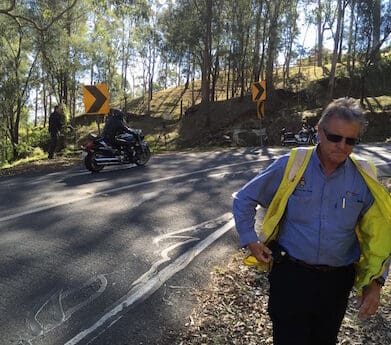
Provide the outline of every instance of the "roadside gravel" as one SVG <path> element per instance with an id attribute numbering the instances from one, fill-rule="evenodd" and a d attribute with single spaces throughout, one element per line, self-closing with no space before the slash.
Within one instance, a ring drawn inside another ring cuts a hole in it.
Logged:
<path id="1" fill-rule="evenodd" d="M 255 270 L 242 265 L 242 255 L 238 252 L 225 268 L 217 268 L 211 274 L 211 283 L 208 289 L 197 293 L 199 302 L 185 323 L 185 330 L 172 340 L 171 344 L 190 345 L 222 344 L 253 345 L 273 344 L 272 335 L 272 325 L 267 313 L 268 293 L 268 283 L 266 274 L 260 274 Z M 391 343 L 391 280 L 388 279 L 383 289 L 381 305 L 376 315 L 364 321 L 359 320 L 357 316 L 357 298 L 354 292 L 351 295 L 348 308 L 339 336 L 339 345 L 387 345 Z"/>
<path id="2" fill-rule="evenodd" d="M 0 169 L 0 176 L 11 176 L 28 173 L 43 172 L 47 172 L 47 173 L 61 170 L 69 167 L 76 166 L 82 166 L 81 160 L 79 156 L 75 157 L 57 157 L 51 160 L 47 159 L 34 161 L 9 168 L 4 168 Z"/>

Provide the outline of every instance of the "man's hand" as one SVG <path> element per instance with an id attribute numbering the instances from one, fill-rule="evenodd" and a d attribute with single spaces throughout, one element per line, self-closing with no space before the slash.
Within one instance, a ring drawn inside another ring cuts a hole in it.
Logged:
<path id="1" fill-rule="evenodd" d="M 373 280 L 370 284 L 363 289 L 363 293 L 358 302 L 359 304 L 359 311 L 358 315 L 360 319 L 365 319 L 375 314 L 377 310 L 380 303 L 380 296 L 381 286 L 374 281 Z"/>
<path id="2" fill-rule="evenodd" d="M 268 263 L 270 262 L 272 258 L 271 256 L 272 252 L 267 246 L 262 243 L 258 241 L 248 244 L 248 247 L 253 255 L 254 256 L 255 256 L 257 260 L 261 262 Z"/>

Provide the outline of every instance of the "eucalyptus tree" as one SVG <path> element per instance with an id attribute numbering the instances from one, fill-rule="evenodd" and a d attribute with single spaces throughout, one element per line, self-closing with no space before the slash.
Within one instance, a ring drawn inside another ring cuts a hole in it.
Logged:
<path id="1" fill-rule="evenodd" d="M 334 95 L 335 83 L 335 77 L 338 55 L 338 50 L 340 46 L 340 43 L 343 23 L 346 3 L 344 0 L 337 0 L 337 17 L 336 21 L 337 25 L 336 27 L 336 31 L 334 35 L 334 46 L 332 56 L 332 60 L 329 78 L 328 93 L 328 100 L 331 101 Z"/>
<path id="2" fill-rule="evenodd" d="M 67 10 L 48 30 L 38 32 L 34 37 L 35 43 L 35 48 L 39 53 L 42 84 L 41 82 L 42 101 L 46 119 L 47 107 L 51 108 L 53 100 L 64 103 L 67 107 L 67 112 L 73 119 L 76 112 L 76 104 L 78 101 L 80 89 L 79 81 L 85 73 L 85 60 L 88 44 L 86 39 L 89 8 L 84 0 L 78 0 L 71 9 Z M 37 1 L 35 6 L 31 11 L 37 21 L 44 22 L 52 19 L 59 12 L 64 10 L 68 4 L 58 2 L 53 0 Z"/>
<path id="3" fill-rule="evenodd" d="M 227 7 L 228 12 L 227 17 L 228 17 L 227 32 L 227 38 L 230 42 L 228 55 L 229 63 L 228 75 L 232 78 L 231 89 L 231 97 L 238 96 L 242 97 L 248 92 L 248 86 L 252 80 L 252 72 L 253 70 L 252 65 L 254 56 L 253 51 L 254 46 L 253 43 L 254 32 L 253 1 L 249 0 L 234 1 L 230 1 Z"/>
<path id="4" fill-rule="evenodd" d="M 318 67 L 323 67 L 324 65 L 323 53 L 324 49 L 324 39 L 326 30 L 331 30 L 334 22 L 336 10 L 335 1 L 323 0 L 303 0 L 302 5 L 304 10 L 305 16 L 305 21 L 316 26 L 316 42 L 313 43 L 316 47 L 316 61 Z"/>
<path id="5" fill-rule="evenodd" d="M 135 29 L 136 44 L 136 48 L 141 59 L 142 70 L 143 74 L 143 85 L 144 95 L 147 94 L 147 111 L 150 112 L 150 102 L 153 97 L 153 88 L 155 71 L 156 67 L 159 36 L 157 29 L 157 18 L 156 9 L 149 7 L 146 12 L 145 20 L 139 23 Z"/>
<path id="6" fill-rule="evenodd" d="M 360 99 L 363 104 L 366 93 L 366 80 L 370 72 L 380 67 L 379 55 L 381 47 L 391 35 L 391 1 L 385 1 L 380 5 L 381 13 L 379 22 L 379 5 L 377 1 L 370 2 L 361 0 L 357 0 L 356 7 L 356 11 L 357 23 L 356 27 L 357 33 L 356 47 L 360 78 Z M 377 74 L 381 77 L 381 72 Z"/>
<path id="7" fill-rule="evenodd" d="M 268 88 L 271 91 L 270 96 L 273 94 L 275 80 L 274 74 L 279 57 L 283 57 L 283 76 L 284 86 L 286 80 L 289 76 L 289 67 L 292 61 L 296 56 L 294 51 L 296 40 L 298 36 L 298 29 L 297 25 L 299 0 L 292 1 L 282 0 L 277 1 L 259 0 L 253 0 L 253 5 L 252 10 L 253 16 L 252 20 L 254 33 L 252 38 L 254 42 L 252 64 L 252 69 L 253 80 L 256 81 L 261 78 L 267 80 Z"/>
<path id="8" fill-rule="evenodd" d="M 36 16 L 36 10 L 41 2 L 21 1 L 17 4 L 15 0 L 7 2 L 3 1 L 0 4 L 0 22 L 3 34 L 1 38 L 3 48 L 0 53 L 3 70 L 7 72 L 2 75 L 0 96 L 3 100 L 0 106 L 0 110 L 6 122 L 6 135 L 10 140 L 12 147 L 12 158 L 15 159 L 19 156 L 19 134 L 21 119 L 22 115 L 26 113 L 26 108 L 30 93 L 30 84 L 33 84 L 33 78 L 36 74 L 38 57 L 39 52 L 34 45 L 34 41 L 30 38 L 35 36 L 33 35 L 47 33 L 62 16 L 73 8 L 78 0 L 69 1 L 59 10 L 51 16 L 44 17 L 39 21 Z"/>
<path id="9" fill-rule="evenodd" d="M 143 46 L 139 33 L 138 28 L 145 25 L 147 23 L 150 16 L 151 4 L 145 0 L 140 0 L 136 3 L 132 0 L 112 0 L 113 16 L 118 23 L 120 42 L 119 59 L 118 64 L 120 68 L 121 90 L 121 98 L 124 102 L 123 107 L 127 109 L 128 98 L 129 94 L 134 92 L 135 85 L 133 84 L 131 90 L 129 77 L 136 73 L 140 64 L 138 61 L 138 48 Z M 135 73 L 131 73 L 133 69 Z"/>
<path id="10" fill-rule="evenodd" d="M 279 29 L 280 27 L 279 25 L 281 17 L 282 10 L 285 5 L 285 0 L 275 0 L 267 2 L 267 11 L 269 19 L 267 34 L 267 49 L 266 58 L 265 77 L 269 94 L 273 100 L 274 86 L 273 78 L 274 72 L 274 66 L 278 56 L 278 50 L 280 42 L 281 36 Z"/>
<path id="11" fill-rule="evenodd" d="M 121 91 L 121 77 L 118 71 L 118 61 L 120 61 L 121 43 L 121 26 L 114 13 L 115 7 L 110 1 L 102 0 L 94 0 L 93 11 L 90 16 L 91 29 L 88 35 L 91 43 L 89 60 L 90 80 L 90 84 L 101 83 L 106 83 L 109 87 L 110 91 L 110 95 L 117 94 Z"/>
<path id="12" fill-rule="evenodd" d="M 190 56 L 193 56 L 193 48 L 197 43 L 198 38 L 193 36 L 194 31 L 194 26 L 196 22 L 193 18 L 190 6 L 185 6 L 179 7 L 171 2 L 170 2 L 166 8 L 160 13 L 158 21 L 159 30 L 164 33 L 159 46 L 165 64 L 164 71 L 167 71 L 164 78 L 162 74 L 160 78 L 165 79 L 164 84 L 167 85 L 167 79 L 169 67 L 170 64 L 176 65 L 179 71 L 174 78 L 176 79 L 176 85 L 179 86 L 181 72 L 183 62 L 189 67 L 186 68 L 187 73 L 186 80 L 189 81 L 191 67 L 188 66 L 191 62 L 192 60 Z"/>
<path id="13" fill-rule="evenodd" d="M 6 73 L 2 74 L 2 87 L 0 91 L 0 97 L 5 100 L 0 105 L 6 126 L 6 134 L 12 147 L 12 159 L 18 158 L 20 151 L 20 128 L 23 116 L 27 116 L 27 108 L 32 86 L 38 88 L 38 76 L 44 69 L 44 54 L 48 56 L 50 51 L 45 47 L 46 40 L 52 33 L 61 32 L 57 28 L 57 24 L 63 21 L 76 5 L 79 0 L 68 0 L 64 3 L 58 4 L 54 2 L 37 0 L 35 1 L 1 1 L 0 6 L 0 23 L 3 27 L 1 40 L 3 48 L 0 53 L 2 64 Z M 67 90 L 64 82 L 57 83 L 56 88 L 52 81 L 52 92 L 59 101 Z M 56 73 L 50 73 L 51 81 L 57 77 Z M 42 87 L 46 91 L 46 84 Z"/>
<path id="14" fill-rule="evenodd" d="M 258 81 L 261 77 L 262 71 L 263 71 L 266 36 L 266 25 L 267 21 L 264 12 L 266 7 L 265 4 L 265 0 L 254 0 L 252 5 L 254 18 L 252 19 L 255 24 L 254 29 L 254 43 L 253 50 L 252 73 L 252 81 Z"/>
<path id="15" fill-rule="evenodd" d="M 372 14 L 373 22 L 373 36 L 372 34 L 373 47 L 375 47 L 381 44 L 380 42 L 381 38 L 381 0 L 374 0 L 372 3 L 373 6 L 371 10 Z M 373 55 L 373 62 L 379 61 L 381 57 L 380 54 L 380 49 L 376 51 L 375 51 Z"/>
<path id="16" fill-rule="evenodd" d="M 164 28 L 165 36 L 165 46 L 172 51 L 172 56 L 178 62 L 183 56 L 187 56 L 188 61 L 194 61 L 201 72 L 201 96 L 202 102 L 210 102 L 211 87 L 210 89 L 212 58 L 212 31 L 213 27 L 212 24 L 216 11 L 211 0 L 185 0 L 180 2 L 177 2 L 168 8 L 161 21 L 162 28 Z"/>
<path id="17" fill-rule="evenodd" d="M 22 26 L 18 19 L 0 17 L 0 29 L 2 33 L 1 42 L 2 40 L 0 55 L 1 66 L 0 83 L 0 112 L 5 129 L 6 138 L 9 138 L 12 149 L 12 158 L 17 159 L 19 152 L 18 148 L 19 142 L 19 132 L 22 113 L 28 99 L 29 91 L 29 83 L 36 65 L 36 56 L 30 61 L 28 54 L 31 48 L 31 44 L 27 38 L 28 34 L 27 30 Z"/>
<path id="18" fill-rule="evenodd" d="M 287 81 L 290 76 L 290 66 L 293 59 L 298 55 L 293 51 L 294 44 L 299 34 L 298 29 L 297 23 L 299 15 L 298 10 L 298 0 L 294 0 L 285 6 L 282 16 L 281 27 L 281 34 L 282 38 L 281 47 L 282 54 L 284 58 L 283 65 L 283 86 L 286 87 L 287 85 Z"/>
<path id="19" fill-rule="evenodd" d="M 356 45 L 355 43 L 357 39 L 357 27 L 356 8 L 356 4 L 357 0 L 351 0 L 349 4 L 350 14 L 349 20 L 348 37 L 348 43 L 346 55 L 346 64 L 348 73 L 351 80 L 353 76 L 353 72 L 355 68 L 355 51 Z"/>
<path id="20" fill-rule="evenodd" d="M 210 73 L 212 61 L 212 23 L 214 14 L 213 9 L 213 0 L 201 0 L 199 4 L 196 0 L 195 4 L 198 11 L 200 17 L 201 31 L 201 35 L 200 39 L 203 44 L 202 50 L 201 67 L 201 101 L 205 103 L 210 102 Z"/>

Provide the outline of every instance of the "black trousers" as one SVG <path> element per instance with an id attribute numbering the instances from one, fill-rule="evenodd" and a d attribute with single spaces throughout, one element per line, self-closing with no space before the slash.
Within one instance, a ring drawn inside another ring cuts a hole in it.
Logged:
<path id="1" fill-rule="evenodd" d="M 54 154 L 58 141 L 58 133 L 56 132 L 51 132 L 50 135 L 51 138 L 48 150 L 48 158 L 53 158 Z"/>
<path id="2" fill-rule="evenodd" d="M 274 265 L 269 275 L 270 289 L 268 310 L 273 324 L 273 333 L 274 345 L 336 345 L 337 337 L 347 306 L 348 298 L 354 282 L 355 272 L 353 265 L 326 272 L 306 267 L 288 260 Z"/>

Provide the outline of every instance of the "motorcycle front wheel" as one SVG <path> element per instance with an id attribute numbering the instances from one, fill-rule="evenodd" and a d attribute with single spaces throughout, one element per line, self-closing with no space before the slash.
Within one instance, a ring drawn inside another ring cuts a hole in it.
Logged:
<path id="1" fill-rule="evenodd" d="M 135 164 L 139 166 L 143 166 L 146 165 L 149 160 L 151 156 L 151 153 L 149 147 L 145 145 L 146 146 L 141 147 L 137 150 L 135 160 Z"/>
<path id="2" fill-rule="evenodd" d="M 104 166 L 102 165 L 97 165 L 96 160 L 96 153 L 88 153 L 84 160 L 85 165 L 86 169 L 92 172 L 98 172 L 102 170 Z"/>

